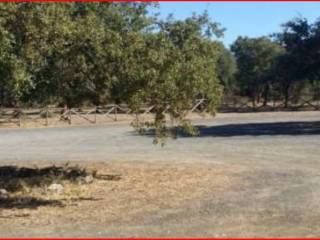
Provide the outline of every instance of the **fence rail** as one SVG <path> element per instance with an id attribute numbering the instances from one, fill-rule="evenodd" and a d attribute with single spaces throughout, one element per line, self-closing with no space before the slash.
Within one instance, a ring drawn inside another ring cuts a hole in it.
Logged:
<path id="1" fill-rule="evenodd" d="M 286 107 L 285 101 L 272 101 L 265 103 L 262 102 L 253 104 L 253 102 L 247 99 L 235 98 L 229 98 L 222 103 L 219 108 L 218 107 L 219 112 L 256 112 L 279 111 L 316 111 L 320 110 L 320 100 L 306 99 L 301 99 L 298 101 L 294 99 L 289 99 Z"/>
<path id="2" fill-rule="evenodd" d="M 29 120 L 36 121 L 42 121 L 44 126 L 55 125 L 59 122 L 64 122 L 70 125 L 77 119 L 81 119 L 90 124 L 97 124 L 97 117 L 102 118 L 106 118 L 113 121 L 118 121 L 118 117 L 120 114 L 135 119 L 138 115 L 143 116 L 150 114 L 152 114 L 154 110 L 154 106 L 144 106 L 140 108 L 137 112 L 133 112 L 127 105 L 123 104 L 108 104 L 110 105 L 92 107 L 90 108 L 71 108 L 69 109 L 53 107 L 47 107 L 35 109 L 21 108 L 0 108 L 0 124 L 5 124 L 12 123 L 18 126 L 20 126 L 25 122 Z M 205 99 L 198 99 L 189 111 L 190 112 L 196 112 L 200 113 L 202 111 L 196 108 L 205 103 Z M 166 106 L 168 107 L 163 111 L 164 113 L 170 109 L 170 106 Z"/>
<path id="3" fill-rule="evenodd" d="M 106 118 L 112 121 L 118 121 L 120 115 L 125 115 L 134 119 L 138 116 L 145 116 L 154 112 L 154 106 L 143 106 L 135 113 L 125 104 L 111 104 L 103 106 L 99 106 L 88 108 L 71 108 L 69 109 L 53 107 L 48 107 L 36 109 L 20 108 L 0 108 L 0 124 L 13 124 L 17 126 L 21 126 L 25 122 L 29 120 L 36 121 L 42 121 L 44 126 L 55 125 L 59 122 L 64 122 L 71 125 L 76 119 L 80 119 L 90 124 L 96 124 L 98 118 L 101 119 Z M 266 104 L 258 103 L 254 104 L 246 99 L 235 98 L 226 100 L 222 103 L 218 109 L 219 112 L 252 112 L 275 111 L 285 111 L 314 110 L 312 111 L 320 110 L 320 101 L 314 101 L 310 99 L 303 99 L 298 102 L 291 101 L 289 106 L 285 107 L 284 103 L 280 101 L 269 102 Z M 206 99 L 199 99 L 185 112 L 190 113 L 203 114 L 207 101 Z M 170 108 L 169 105 L 162 113 L 166 113 Z"/>

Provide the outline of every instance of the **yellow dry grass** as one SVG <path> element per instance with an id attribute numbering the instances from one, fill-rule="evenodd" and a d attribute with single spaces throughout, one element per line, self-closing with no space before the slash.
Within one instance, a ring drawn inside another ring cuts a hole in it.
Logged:
<path id="1" fill-rule="evenodd" d="M 48 192 L 46 189 L 35 189 L 30 191 L 28 196 L 49 201 L 57 201 L 63 205 L 40 205 L 34 208 L 0 208 L 0 225 L 7 225 L 11 228 L 33 224 L 58 225 L 65 222 L 75 224 L 79 223 L 116 222 L 126 222 L 138 217 L 177 207 L 191 200 L 200 199 L 204 197 L 208 194 L 214 194 L 231 186 L 233 182 L 232 177 L 233 171 L 225 168 L 220 165 L 199 164 L 182 164 L 184 165 L 161 163 L 156 164 L 138 163 L 129 163 L 95 164 L 89 166 L 89 168 L 98 169 L 98 174 L 104 174 L 121 175 L 120 180 L 115 181 L 95 179 L 92 184 L 83 185 L 79 185 L 75 183 L 63 182 L 66 191 L 61 195 Z M 14 196 L 21 196 L 20 192 Z"/>

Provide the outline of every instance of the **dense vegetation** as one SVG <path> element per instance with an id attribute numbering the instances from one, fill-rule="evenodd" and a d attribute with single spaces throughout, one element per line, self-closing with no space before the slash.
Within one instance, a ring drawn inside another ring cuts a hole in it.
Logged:
<path id="1" fill-rule="evenodd" d="M 75 106 L 86 105 L 101 105 L 109 103 L 127 103 L 134 112 L 143 105 L 154 105 L 155 118 L 152 123 L 134 123 L 141 129 L 147 126 L 156 126 L 157 136 L 165 136 L 170 133 L 166 127 L 165 110 L 180 125 L 192 133 L 193 129 L 185 119 L 185 110 L 191 106 L 197 98 L 206 98 L 208 102 L 206 110 L 213 113 L 221 101 L 223 94 L 231 96 L 238 95 L 249 97 L 254 103 L 262 101 L 266 104 L 269 99 L 284 100 L 286 107 L 290 98 L 308 94 L 313 98 L 318 98 L 320 59 L 320 22 L 310 24 L 303 18 L 295 19 L 283 25 L 283 31 L 270 37 L 251 38 L 239 37 L 228 51 L 219 40 L 224 31 L 219 24 L 211 21 L 206 13 L 192 16 L 184 20 L 176 20 L 172 17 L 162 20 L 148 12 L 157 6 L 153 3 L 79 3 L 0 3 L 0 106 L 26 105 L 30 106 L 61 105 Z"/>

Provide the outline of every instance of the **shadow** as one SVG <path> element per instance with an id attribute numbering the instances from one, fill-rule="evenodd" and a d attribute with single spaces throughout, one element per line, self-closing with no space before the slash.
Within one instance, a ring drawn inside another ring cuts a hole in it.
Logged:
<path id="1" fill-rule="evenodd" d="M 282 122 L 260 123 L 248 123 L 230 124 L 214 126 L 198 125 L 194 125 L 198 130 L 198 135 L 193 136 L 187 133 L 180 128 L 172 129 L 174 134 L 178 137 L 224 137 L 247 136 L 259 136 L 264 135 L 268 136 L 283 135 L 320 135 L 320 121 L 307 121 L 303 122 Z M 155 133 L 154 129 L 149 129 L 142 135 L 150 137 L 155 137 Z M 134 133 L 135 135 L 139 135 L 138 133 Z"/>
<path id="2" fill-rule="evenodd" d="M 90 171 L 84 168 L 77 166 L 68 166 L 66 165 L 61 167 L 53 166 L 39 168 L 34 166 L 34 168 L 13 166 L 9 165 L 10 166 L 0 166 L 0 209 L 35 209 L 41 206 L 60 207 L 64 207 L 63 201 L 69 199 L 50 200 L 43 198 L 35 197 L 29 194 L 33 189 L 42 188 L 46 189 L 50 184 L 65 181 L 72 182 L 75 184 L 90 184 L 91 182 L 85 182 L 84 180 L 87 176 L 93 178 L 100 180 L 113 181 L 119 181 L 122 177 L 116 173 L 115 175 L 109 174 L 97 174 L 97 170 Z M 102 198 L 84 197 L 76 197 L 71 199 L 73 201 L 100 201 Z"/>
<path id="3" fill-rule="evenodd" d="M 202 126 L 204 125 L 197 126 L 199 133 L 198 137 L 223 137 L 246 136 L 256 136 L 267 135 L 271 136 L 278 135 L 320 135 L 320 122 L 316 122 L 283 122 L 261 123 L 253 123 L 235 124 L 231 124 L 215 126 Z M 190 135 L 185 134 L 181 131 L 179 131 L 178 136 L 186 137 Z"/>
<path id="4" fill-rule="evenodd" d="M 117 181 L 121 180 L 121 175 L 117 174 L 99 174 L 98 176 L 97 174 L 95 178 L 100 180 L 111 181 Z"/>
<path id="5" fill-rule="evenodd" d="M 59 207 L 63 207 L 64 205 L 61 200 L 50 200 L 43 198 L 37 198 L 33 196 L 28 196 L 28 193 L 34 188 L 40 188 L 49 186 L 50 184 L 64 180 L 73 181 L 77 181 L 78 177 L 86 177 L 89 173 L 85 168 L 64 166 L 62 167 L 52 166 L 40 168 L 35 167 L 33 168 L 13 166 L 0 166 L 0 188 L 3 192 L 0 192 L 0 209 L 35 209 L 41 206 Z M 20 192 L 20 195 L 11 195 L 16 192 Z"/>
<path id="6" fill-rule="evenodd" d="M 62 167 L 52 166 L 40 168 L 32 168 L 12 166 L 0 166 L 0 189 L 3 188 L 10 192 L 14 192 L 22 190 L 26 187 L 30 188 L 47 186 L 57 181 L 66 180 L 71 182 L 75 182 L 80 177 L 86 177 L 90 173 L 85 169 L 78 167 Z"/>
<path id="7" fill-rule="evenodd" d="M 66 201 L 66 200 L 74 202 L 83 201 L 87 201 L 94 202 L 103 200 L 103 198 L 86 197 L 85 197 L 75 197 L 77 198 L 62 199 L 60 200 Z"/>
<path id="8" fill-rule="evenodd" d="M 24 178 L 33 177 L 58 176 L 62 176 L 68 179 L 72 179 L 81 176 L 85 176 L 87 173 L 85 169 L 82 169 L 78 167 L 61 167 L 53 166 L 41 168 L 31 168 L 12 166 L 1 166 L 0 169 L 0 178 L 7 177 L 15 177 Z"/>
<path id="9" fill-rule="evenodd" d="M 65 206 L 60 202 L 62 201 L 52 200 L 45 200 L 32 197 L 9 197 L 7 198 L 0 198 L 0 209 L 35 209 L 41 206 L 46 206 L 61 207 Z"/>

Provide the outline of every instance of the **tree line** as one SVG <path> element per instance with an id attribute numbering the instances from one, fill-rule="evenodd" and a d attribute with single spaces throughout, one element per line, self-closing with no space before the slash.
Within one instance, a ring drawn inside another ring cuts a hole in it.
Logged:
<path id="1" fill-rule="evenodd" d="M 187 109 L 199 98 L 207 98 L 206 110 L 213 114 L 224 95 L 230 96 L 237 95 L 250 97 L 254 105 L 262 100 L 266 103 L 270 99 L 285 99 L 286 105 L 291 97 L 301 95 L 303 91 L 315 92 L 319 87 L 319 47 L 320 25 L 318 21 L 310 25 L 304 18 L 295 19 L 283 25 L 283 31 L 268 37 L 253 38 L 239 37 L 228 50 L 221 42 L 224 31 L 220 24 L 211 20 L 206 12 L 199 15 L 194 14 L 183 20 L 177 20 L 170 16 L 164 20 L 149 11 L 157 8 L 157 4 L 140 2 L 68 3 L 0 3 L 0 106 L 24 105 L 29 106 L 62 105 L 66 104 L 71 107 L 85 105 L 101 105 L 109 103 L 127 103 L 134 113 L 144 104 L 154 106 L 155 118 L 151 123 L 134 123 L 140 129 L 147 127 L 156 127 L 157 136 L 165 136 L 170 134 L 166 125 L 165 111 L 180 125 L 189 132 L 195 131 L 185 118 Z"/>
<path id="2" fill-rule="evenodd" d="M 320 20 L 314 23 L 310 23 L 304 18 L 299 17 L 289 21 L 282 25 L 282 32 L 275 33 L 268 37 L 250 38 L 244 37 L 240 37 L 230 46 L 236 60 L 237 71 L 234 77 L 233 85 L 228 86 L 232 89 L 231 93 L 249 97 L 254 105 L 258 102 L 262 101 L 265 106 L 269 100 L 274 100 L 283 101 L 285 107 L 288 107 L 289 101 L 296 102 L 302 97 L 308 97 L 308 99 L 319 100 L 320 94 Z"/>

